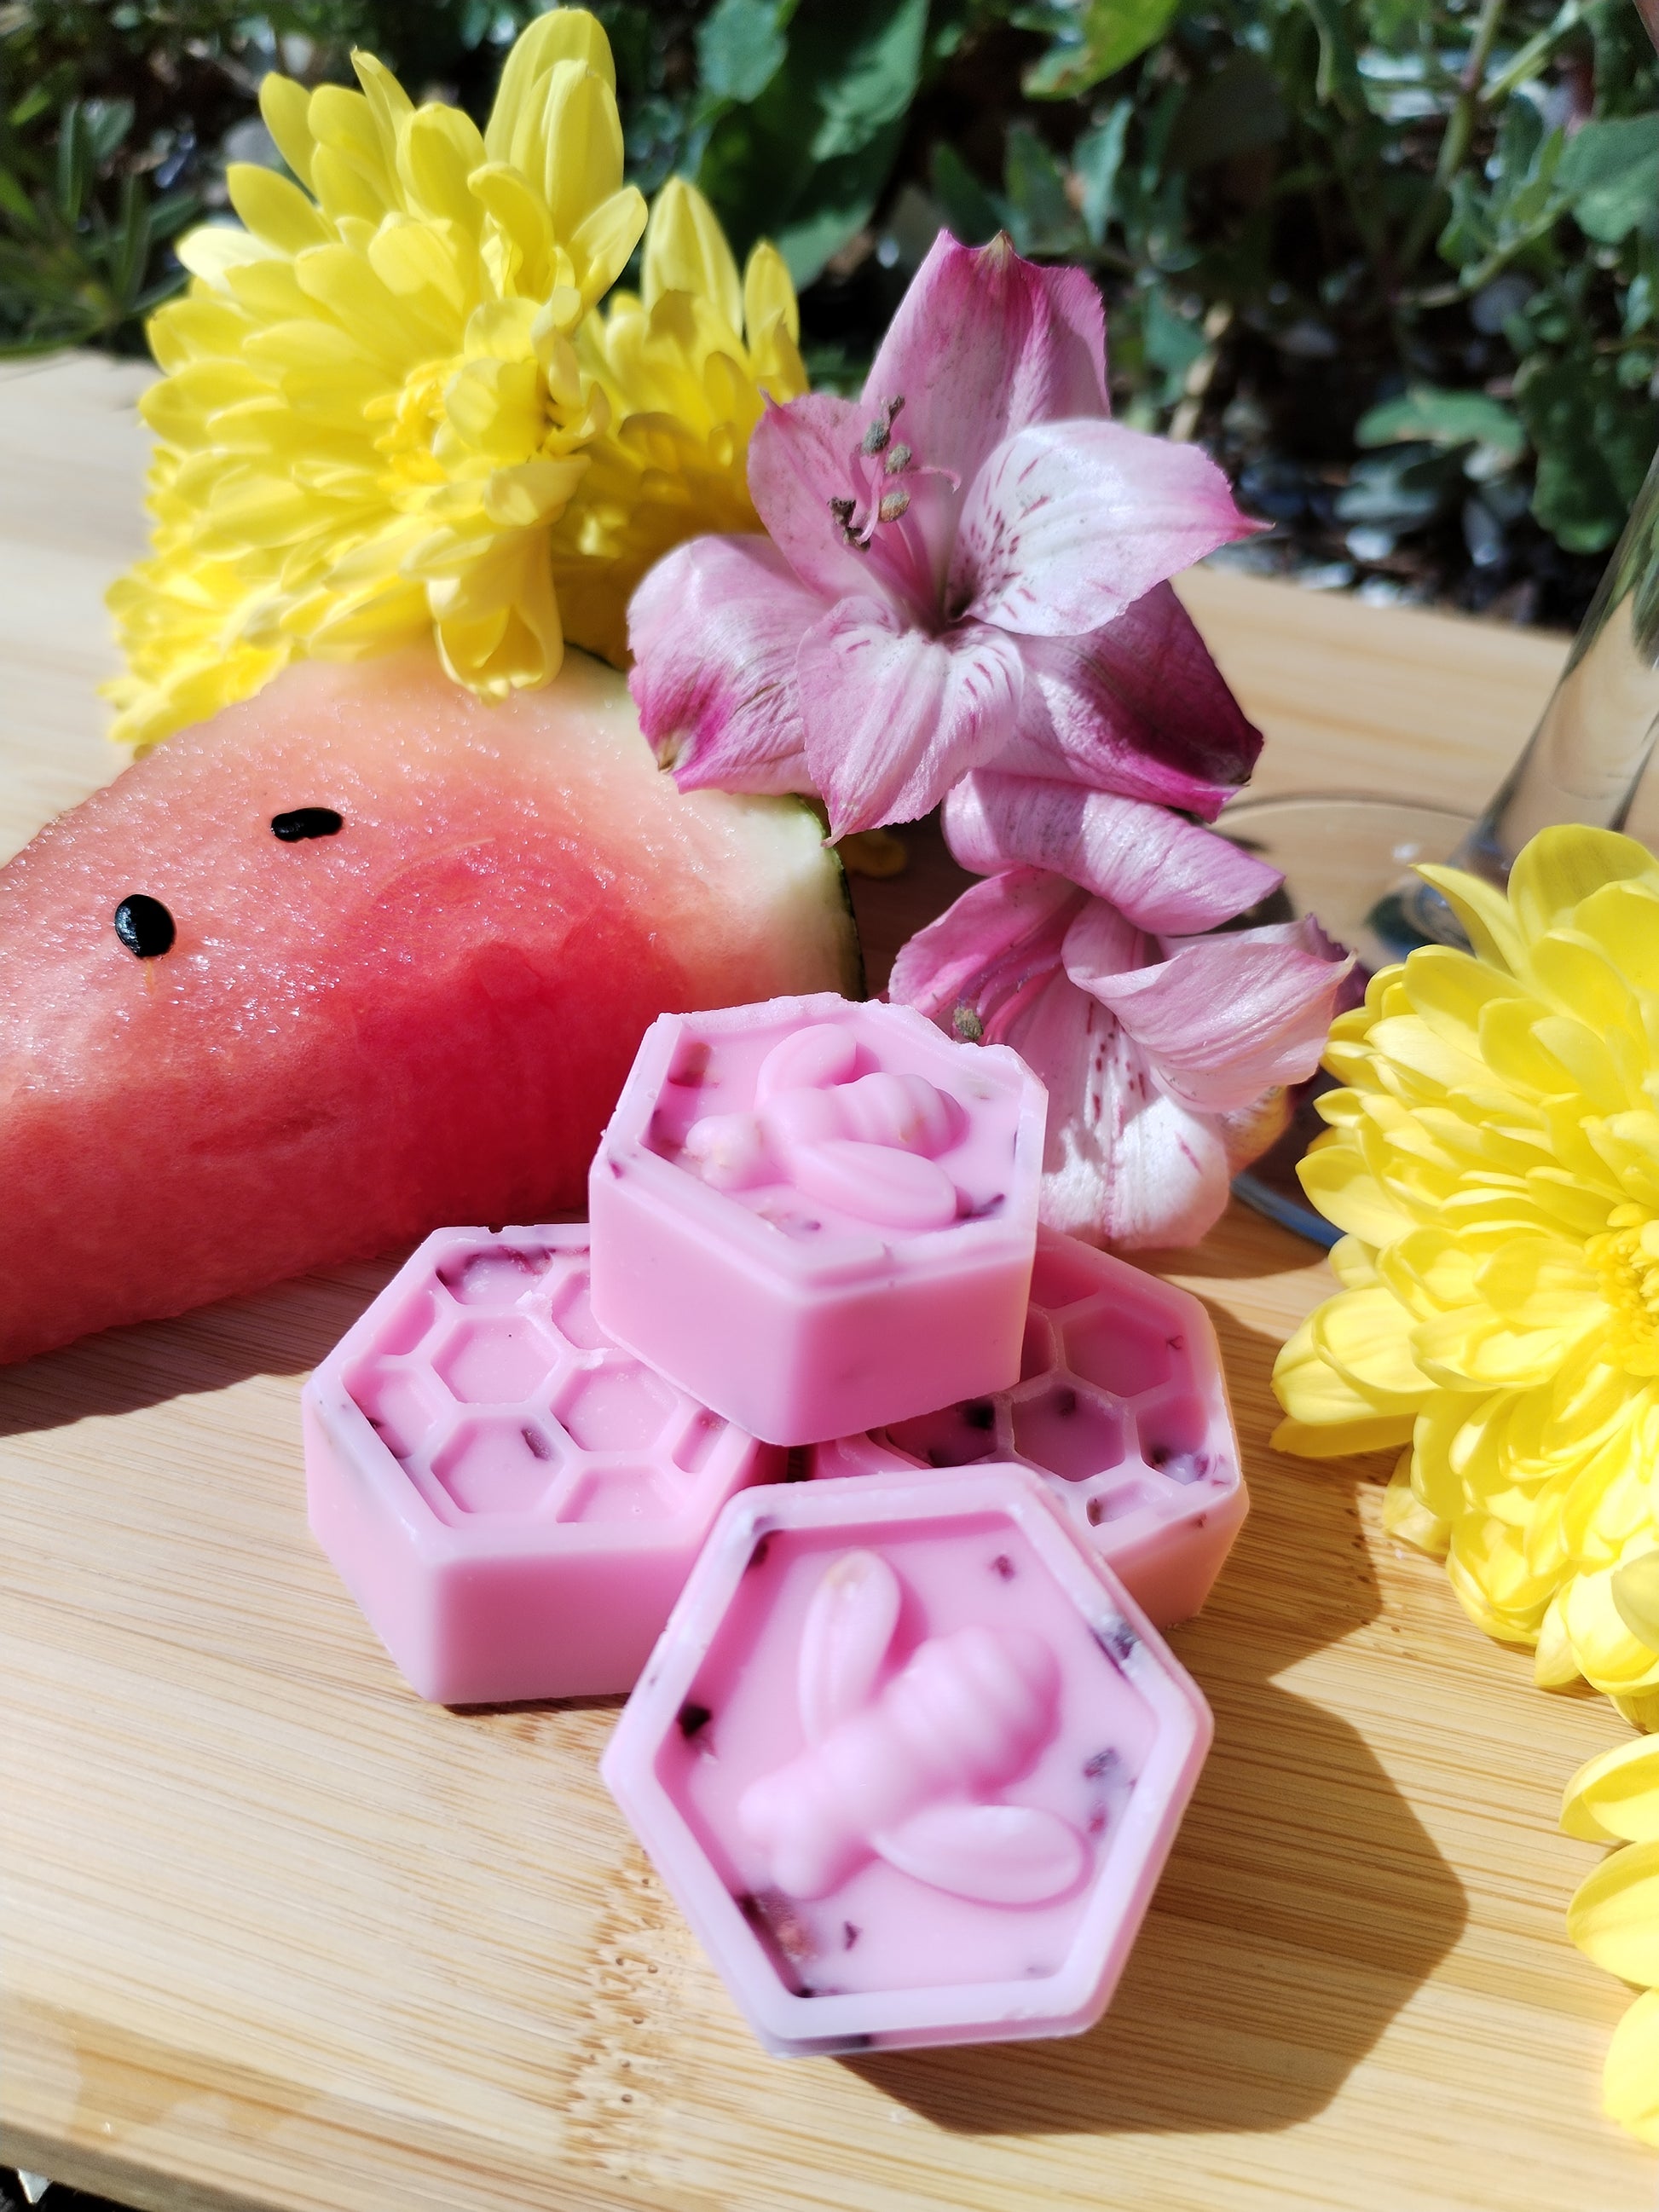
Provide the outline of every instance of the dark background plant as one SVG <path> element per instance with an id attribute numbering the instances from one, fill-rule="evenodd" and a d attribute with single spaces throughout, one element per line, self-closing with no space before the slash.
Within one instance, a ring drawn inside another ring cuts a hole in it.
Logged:
<path id="1" fill-rule="evenodd" d="M 605 0 L 634 175 L 648 191 L 678 169 L 708 191 L 740 252 L 763 231 L 779 240 L 800 283 L 808 357 L 817 381 L 856 386 L 887 318 L 940 221 L 969 240 L 1006 227 L 1022 252 L 1089 266 L 1107 295 L 1115 403 L 1127 421 L 1207 443 L 1275 529 L 1238 557 L 1374 598 L 1439 599 L 1518 619 L 1576 620 L 1659 438 L 1659 71 L 1630 0 Z M 0 352 L 32 353 L 74 343 L 140 352 L 143 315 L 182 280 L 170 244 L 183 227 L 222 207 L 226 159 L 276 160 L 256 115 L 258 80 L 273 65 L 312 80 L 347 76 L 353 43 L 382 53 L 414 91 L 486 112 L 502 51 L 536 9 L 531 0 L 307 0 L 249 9 L 217 0 L 0 0 Z"/>

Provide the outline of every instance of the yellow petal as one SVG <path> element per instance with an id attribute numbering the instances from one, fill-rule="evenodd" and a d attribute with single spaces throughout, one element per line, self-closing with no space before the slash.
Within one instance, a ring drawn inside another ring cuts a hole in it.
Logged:
<path id="1" fill-rule="evenodd" d="M 1374 1246 L 1384 1246 L 1413 1225 L 1413 1218 L 1391 1192 L 1386 1191 L 1352 1144 L 1339 1135 L 1317 1140 L 1298 1164 L 1297 1175 L 1310 1201 L 1333 1224 Z"/>
<path id="2" fill-rule="evenodd" d="M 783 258 L 769 240 L 762 240 L 752 248 L 744 268 L 743 287 L 743 331 L 751 348 L 775 323 L 780 324 L 792 343 L 799 340 L 799 307 L 793 283 Z"/>
<path id="3" fill-rule="evenodd" d="M 470 189 L 470 177 L 485 161 L 483 138 L 471 118 L 457 108 L 430 102 L 412 113 L 398 135 L 397 166 L 411 210 L 433 220 L 444 219 L 476 232 L 482 219 L 482 206 Z"/>
<path id="4" fill-rule="evenodd" d="M 304 185 L 311 185 L 310 164 L 315 144 L 308 121 L 309 92 L 292 80 L 272 70 L 261 80 L 258 99 L 262 117 L 285 162 Z"/>
<path id="5" fill-rule="evenodd" d="M 1443 894 L 1466 930 L 1477 957 L 1504 972 L 1519 975 L 1525 970 L 1524 941 L 1504 895 L 1473 875 L 1443 866 L 1419 864 L 1415 872 Z"/>
<path id="6" fill-rule="evenodd" d="M 1632 989 L 1645 992 L 1659 991 L 1659 891 L 1650 881 L 1626 879 L 1600 889 L 1582 901 L 1574 912 L 1574 928 L 1600 946 Z"/>
<path id="7" fill-rule="evenodd" d="M 1343 1292 L 1325 1303 L 1312 1317 L 1313 1343 L 1342 1376 L 1372 1402 L 1373 1411 L 1399 1413 L 1414 1410 L 1432 1387 L 1412 1354 L 1413 1317 L 1390 1289 L 1381 1284 L 1374 1289 Z"/>
<path id="8" fill-rule="evenodd" d="M 578 62 L 561 62 L 553 68 L 548 86 L 539 179 L 535 167 L 523 163 L 532 181 L 540 181 L 550 213 L 556 238 L 570 239 L 592 211 L 622 189 L 624 147 L 614 93 L 603 79 Z"/>
<path id="9" fill-rule="evenodd" d="M 682 291 L 707 301 L 735 337 L 744 327 L 744 295 L 734 258 L 711 205 L 695 186 L 678 176 L 665 184 L 652 209 L 646 240 L 641 294 L 648 312 L 665 291 Z"/>
<path id="10" fill-rule="evenodd" d="M 1344 1373 L 1321 1343 L 1321 1310 L 1304 1323 L 1279 1353 L 1273 1380 L 1279 1401 L 1294 1424 L 1316 1430 L 1349 1429 L 1356 1425 L 1369 1436 L 1373 1428 L 1380 1431 L 1378 1442 L 1349 1443 L 1329 1438 L 1318 1443 L 1292 1443 L 1286 1447 L 1304 1455 L 1324 1456 L 1334 1452 L 1376 1449 L 1382 1443 L 1396 1444 L 1405 1442 L 1411 1433 L 1411 1408 L 1382 1400 Z M 1368 1295 L 1343 1293 L 1340 1297 Z"/>
<path id="11" fill-rule="evenodd" d="M 1541 1689 L 1561 1688 L 1583 1679 L 1558 1601 L 1553 1600 L 1540 1624 L 1534 1654 L 1534 1680 Z"/>
<path id="12" fill-rule="evenodd" d="M 507 164 L 491 162 L 476 168 L 469 179 L 469 188 L 496 226 L 507 247 L 506 278 L 523 296 L 542 299 L 548 286 L 554 240 L 551 216 L 544 200 L 518 170 Z"/>
<path id="13" fill-rule="evenodd" d="M 1659 1990 L 1647 1990 L 1628 2009 L 1614 2032 L 1605 2062 L 1603 2081 L 1603 2106 L 1608 2116 L 1647 2145 L 1659 2148 Z"/>
<path id="14" fill-rule="evenodd" d="M 545 522 L 562 511 L 589 465 L 586 459 L 578 455 L 568 459 L 538 460 L 496 471 L 489 479 L 483 502 L 484 511 L 490 520 L 505 528 L 529 528 Z"/>
<path id="15" fill-rule="evenodd" d="M 1567 1911 L 1567 1929 L 1571 1941 L 1599 1966 L 1625 1980 L 1650 1988 L 1659 1985 L 1659 1843 L 1631 1844 L 1611 1854 L 1582 1882 Z"/>
<path id="16" fill-rule="evenodd" d="M 233 208 L 250 232 L 285 254 L 293 255 L 309 246 L 331 243 L 335 234 L 326 217 L 296 185 L 273 171 L 253 164 L 231 163 L 225 171 L 226 185 Z"/>
<path id="17" fill-rule="evenodd" d="M 1451 1540 L 1451 1524 L 1433 1513 L 1417 1496 L 1411 1482 L 1412 1453 L 1403 1453 L 1383 1497 L 1382 1523 L 1389 1534 L 1438 1557 L 1444 1557 Z"/>
<path id="18" fill-rule="evenodd" d="M 1535 939 L 1572 913 L 1579 902 L 1607 884 L 1625 880 L 1655 879 L 1653 858 L 1633 839 L 1612 831 L 1572 823 L 1547 827 L 1530 840 L 1516 860 L 1508 883 L 1510 904 L 1518 927 L 1528 940 Z"/>
<path id="19" fill-rule="evenodd" d="M 1621 1620 L 1613 1599 L 1611 1570 L 1578 1575 L 1561 1595 L 1563 1613 L 1582 1672 L 1594 1686 L 1608 1692 L 1631 1695 L 1659 1687 L 1659 1652 L 1632 1635 Z"/>
<path id="20" fill-rule="evenodd" d="M 1659 1655 L 1659 1548 L 1653 1548 L 1626 1559 L 1613 1573 L 1610 1587 L 1615 1608 L 1631 1634 Z"/>
<path id="21" fill-rule="evenodd" d="M 1638 1737 L 1589 1760 L 1573 1775 L 1564 1792 L 1559 1825 L 1565 1832 L 1592 1842 L 1659 1842 L 1659 1739 Z"/>
<path id="22" fill-rule="evenodd" d="M 179 262 L 190 273 L 210 285 L 221 286 L 228 272 L 246 264 L 270 259 L 278 250 L 238 227 L 222 223 L 209 223 L 185 233 L 174 247 Z"/>
<path id="23" fill-rule="evenodd" d="M 569 250 L 579 277 L 582 305 L 591 307 L 609 289 L 621 274 L 647 224 L 645 198 L 634 186 L 627 186 L 600 204 L 586 216 L 569 240 Z"/>
<path id="24" fill-rule="evenodd" d="M 515 140 L 533 93 L 559 61 L 574 61 L 597 75 L 614 94 L 616 82 L 614 64 L 607 38 L 596 19 L 586 10 L 562 7 L 550 10 L 528 26 L 515 42 L 503 67 L 485 136 L 488 159 L 494 163 L 515 161 Z"/>

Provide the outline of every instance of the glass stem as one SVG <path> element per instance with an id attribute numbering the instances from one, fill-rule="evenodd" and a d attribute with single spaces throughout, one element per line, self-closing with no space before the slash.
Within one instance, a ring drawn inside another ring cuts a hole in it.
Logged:
<path id="1" fill-rule="evenodd" d="M 1528 744 L 1451 860 L 1453 864 L 1502 888 L 1518 851 L 1539 830 L 1570 821 L 1615 830 L 1622 828 L 1659 733 L 1659 455 L 1656 455 L 1621 538 L 1576 638 L 1560 678 Z M 1419 882 L 1404 895 L 1413 924 L 1426 937 L 1456 945 L 1465 940 L 1441 896 Z"/>

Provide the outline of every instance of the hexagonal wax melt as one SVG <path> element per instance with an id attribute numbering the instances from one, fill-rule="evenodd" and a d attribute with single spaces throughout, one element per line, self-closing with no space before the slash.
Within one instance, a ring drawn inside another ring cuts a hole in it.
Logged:
<path id="1" fill-rule="evenodd" d="M 812 1482 L 748 1492 L 722 1515 L 601 1761 L 605 1782 L 766 2048 L 785 2056 L 1071 2033 L 1092 2025 L 1115 1988 L 1207 1748 L 1212 1728 L 1206 1703 L 1103 1563 L 1079 1547 L 1028 1469 L 1004 1466 L 902 1480 Z"/>
<path id="2" fill-rule="evenodd" d="M 411 1686 L 423 1698 L 453 1704 L 616 1693 L 631 1687 L 719 1510 L 738 1489 L 781 1472 L 781 1454 L 744 1434 L 609 1341 L 590 1311 L 586 1225 L 451 1230 L 430 1236 L 311 1377 L 301 1399 L 309 1517 L 313 1531 Z"/>
<path id="3" fill-rule="evenodd" d="M 1039 1231 L 1019 1384 L 816 1448 L 811 1472 L 824 1478 L 1018 1460 L 1039 1472 L 1081 1540 L 1104 1559 L 1155 1625 L 1164 1627 L 1200 1611 L 1249 1510 L 1216 1334 L 1200 1300 L 1121 1261 L 1046 1229 Z"/>
<path id="4" fill-rule="evenodd" d="M 612 1336 L 752 1433 L 793 1447 L 878 1425 L 1017 1379 L 1034 1239 L 1047 1094 L 1012 1051 L 955 1043 L 913 1010 L 820 994 L 705 1013 L 662 1016 L 647 1033 L 590 1174 L 594 1310 Z"/>

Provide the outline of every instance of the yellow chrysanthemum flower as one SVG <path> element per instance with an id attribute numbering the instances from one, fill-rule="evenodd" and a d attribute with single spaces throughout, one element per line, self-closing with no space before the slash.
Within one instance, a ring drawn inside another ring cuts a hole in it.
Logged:
<path id="1" fill-rule="evenodd" d="M 1604 2105 L 1609 2115 L 1644 2141 L 1659 2147 L 1659 1739 L 1638 1739 L 1590 1761 L 1571 1779 L 1564 1796 L 1561 1824 L 1565 1832 L 1588 1840 L 1620 1844 L 1582 1885 L 1569 1910 L 1568 1933 L 1588 1955 L 1609 1972 L 1644 1989 L 1615 2031 L 1604 2071 Z"/>
<path id="2" fill-rule="evenodd" d="M 1569 826 L 1544 831 L 1519 856 L 1505 896 L 1455 871 L 1425 869 L 1466 925 L 1475 954 L 1428 947 L 1373 979 L 1364 1007 L 1335 1024 L 1326 1063 L 1348 1086 L 1320 1102 L 1331 1128 L 1303 1163 L 1303 1182 L 1316 1206 L 1346 1234 L 1332 1257 L 1346 1288 L 1316 1311 L 1280 1353 L 1274 1381 L 1289 1419 L 1278 1433 L 1282 1449 L 1315 1457 L 1407 1444 L 1385 1509 L 1391 1530 L 1446 1557 L 1454 1587 L 1471 1615 L 1494 1636 L 1535 1645 L 1539 1680 L 1558 1686 L 1583 1674 L 1644 1726 L 1659 1720 L 1659 864 L 1632 839 Z"/>
<path id="3" fill-rule="evenodd" d="M 591 15 L 560 9 L 536 20 L 510 52 L 486 132 L 441 103 L 414 107 L 392 74 L 366 54 L 353 57 L 362 92 L 265 79 L 261 112 L 301 187 L 263 168 L 233 166 L 226 181 L 242 228 L 208 226 L 180 243 L 191 289 L 151 321 L 152 346 L 165 374 L 142 404 L 159 444 L 150 485 L 155 553 L 111 592 L 130 671 L 108 688 L 119 710 L 114 735 L 141 747 L 256 689 L 296 655 L 356 659 L 431 634 L 451 675 L 487 699 L 548 681 L 560 665 L 565 635 L 617 657 L 628 591 L 659 552 L 696 529 L 757 527 L 743 477 L 748 432 L 762 407 L 761 379 L 781 398 L 805 390 L 788 275 L 771 247 L 757 248 L 743 286 L 712 212 L 689 185 L 668 186 L 653 215 L 623 177 L 623 146 L 608 42 Z M 617 301 L 604 325 L 592 313 L 647 233 L 645 299 Z"/>

